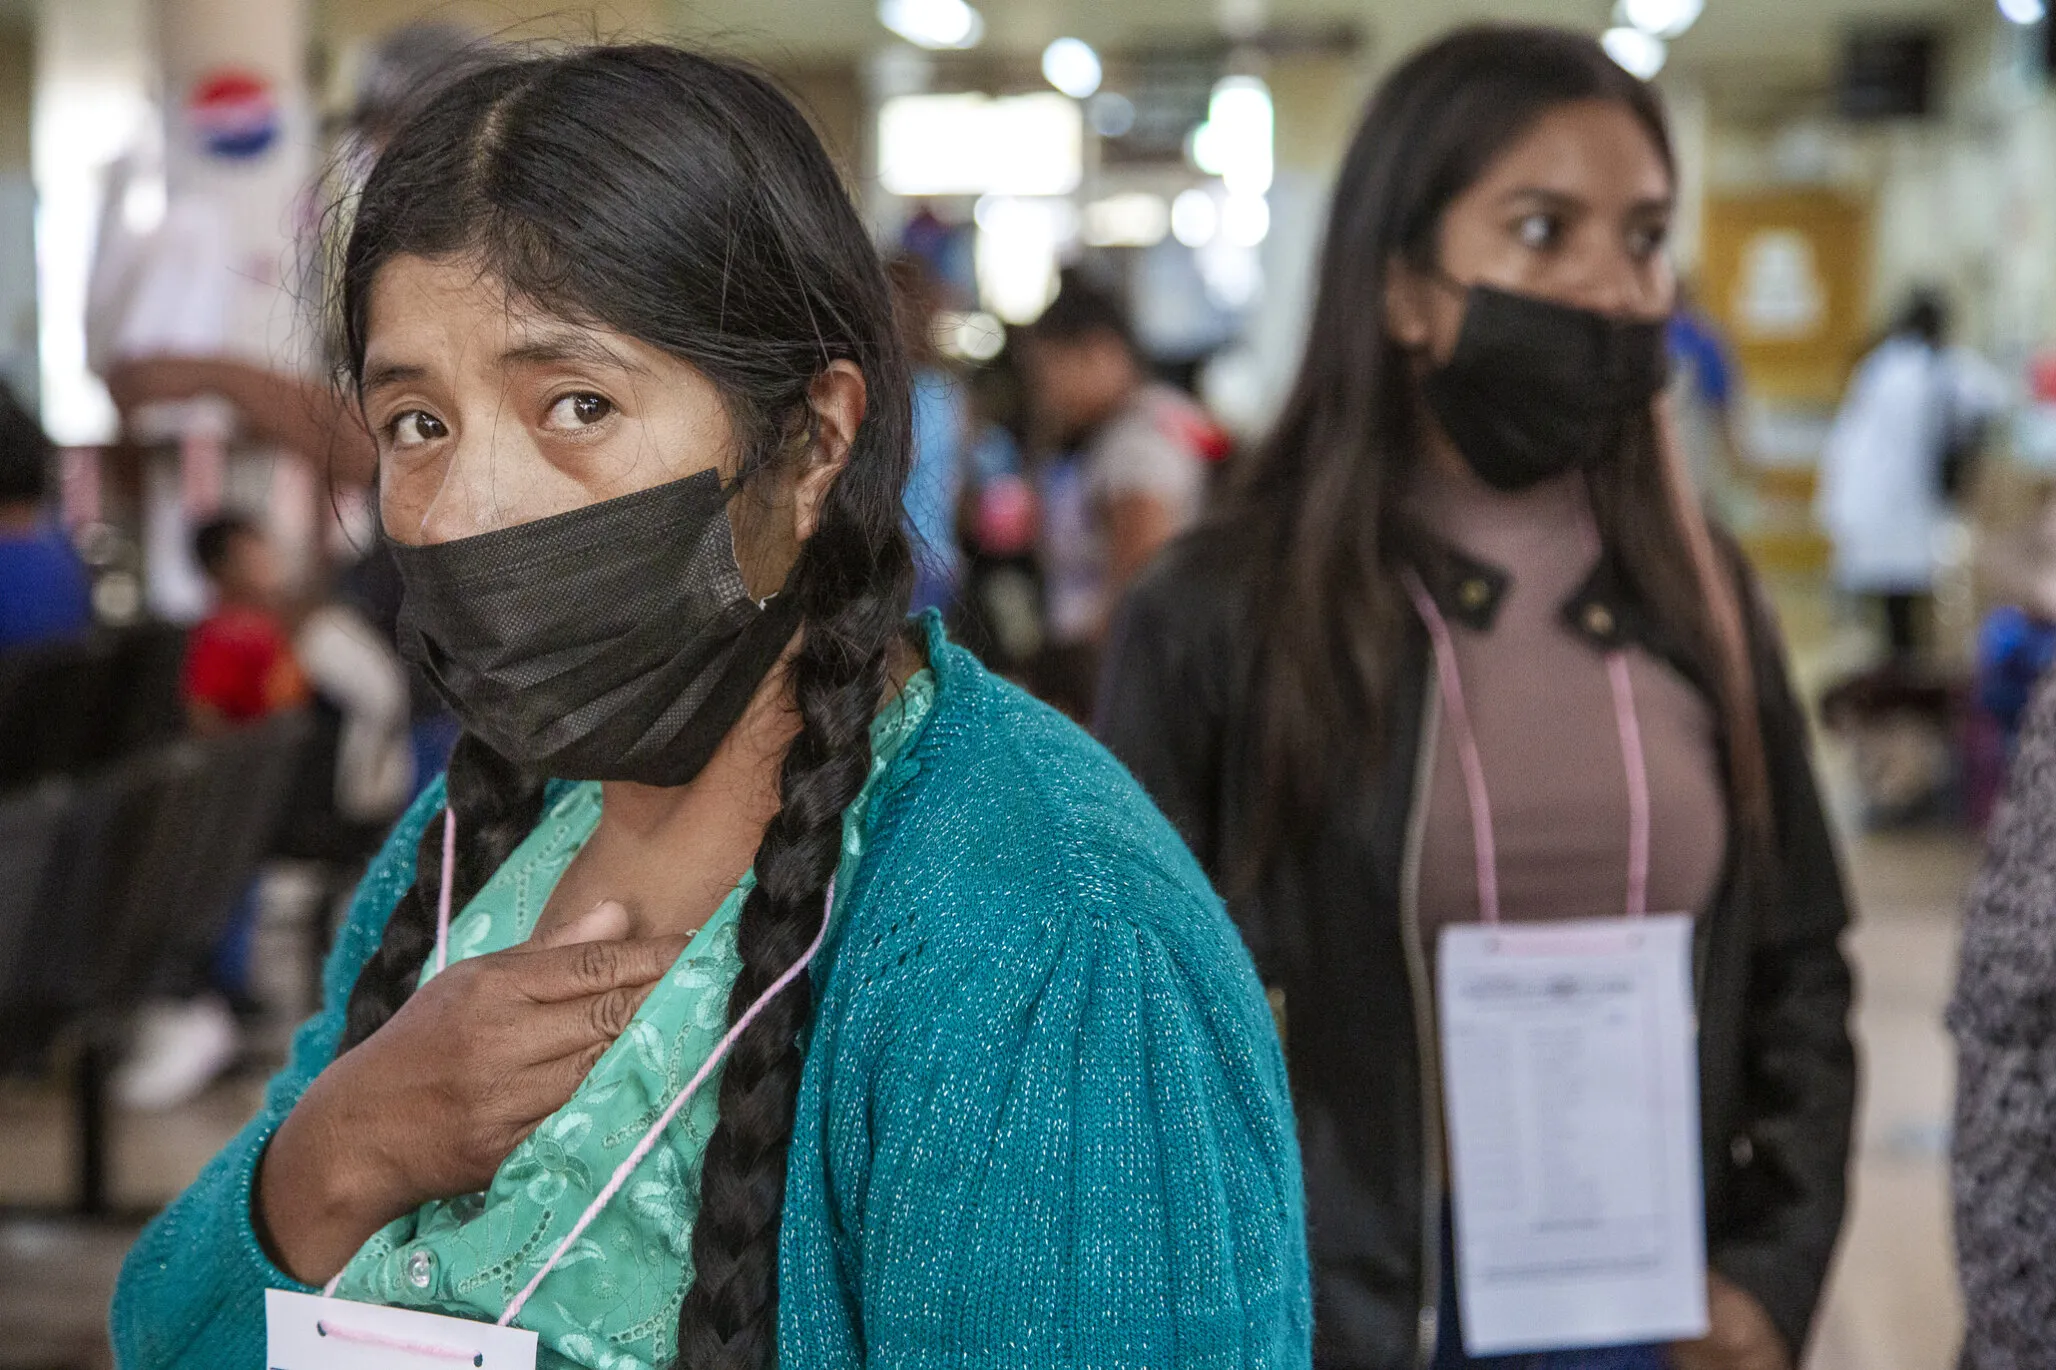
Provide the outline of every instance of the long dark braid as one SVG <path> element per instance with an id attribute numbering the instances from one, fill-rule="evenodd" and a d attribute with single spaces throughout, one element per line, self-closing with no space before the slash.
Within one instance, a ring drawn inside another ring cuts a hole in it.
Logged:
<path id="1" fill-rule="evenodd" d="M 767 828 L 754 865 L 759 879 L 742 912 L 737 945 L 743 963 L 728 1004 L 731 1025 L 805 951 L 823 917 L 823 901 L 842 849 L 842 813 L 857 797 L 872 761 L 869 727 L 886 687 L 891 647 L 902 625 L 913 565 L 904 539 L 871 546 L 860 519 L 831 492 L 821 525 L 807 546 L 802 586 L 806 635 L 789 671 L 802 728 L 783 760 L 780 809 Z M 691 1236 L 695 1279 L 680 1313 L 679 1364 L 698 1370 L 761 1368 L 775 1364 L 778 1230 L 802 1059 L 797 1041 L 813 1010 L 811 991 L 804 976 L 764 1009 L 724 1062 L 717 1125 L 705 1154 L 700 1210 Z"/>
<path id="2" fill-rule="evenodd" d="M 362 374 L 371 282 L 394 256 L 474 256 L 517 297 L 580 321 L 596 321 L 684 358 L 719 386 L 743 451 L 738 479 L 746 486 L 813 450 L 809 388 L 828 363 L 853 361 L 865 379 L 868 406 L 845 466 L 832 481 L 790 582 L 803 622 L 786 680 L 801 726 L 781 765 L 779 806 L 754 857 L 757 882 L 738 920 L 739 974 L 727 1007 L 731 1024 L 801 956 L 818 928 L 841 849 L 841 821 L 872 765 L 869 724 L 884 698 L 914 573 L 901 497 L 911 459 L 910 381 L 884 271 L 833 167 L 804 118 L 761 75 L 673 48 L 604 47 L 541 60 L 504 60 L 463 77 L 402 127 L 366 183 L 341 260 L 339 352 Z M 692 1251 L 695 1279 L 681 1300 L 678 1364 L 693 1370 L 768 1370 L 777 1363 L 777 1238 L 812 989 L 804 975 L 759 1014 L 723 1064 L 718 1123 L 705 1155 Z M 537 820 L 543 787 L 467 737 L 452 762 L 450 784 L 460 834 L 453 903 L 470 898 Z M 406 998 L 432 945 L 442 825 L 433 822 L 421 841 L 418 875 L 352 994 L 346 1045 L 374 1032 Z"/>

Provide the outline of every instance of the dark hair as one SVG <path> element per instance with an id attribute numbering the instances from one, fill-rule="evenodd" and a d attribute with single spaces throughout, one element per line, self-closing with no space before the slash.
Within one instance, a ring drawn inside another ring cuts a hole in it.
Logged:
<path id="1" fill-rule="evenodd" d="M 234 512 L 215 516 L 204 523 L 194 532 L 192 545 L 195 558 L 201 568 L 209 577 L 218 578 L 231 556 L 237 539 L 259 535 L 258 527 L 249 519 Z"/>
<path id="2" fill-rule="evenodd" d="M 1138 350 L 1132 319 L 1122 301 L 1112 292 L 1090 279 L 1076 267 L 1062 270 L 1057 294 L 1028 330 L 1030 338 L 1062 344 L 1076 343 L 1097 335 L 1111 335 L 1132 353 Z"/>
<path id="3" fill-rule="evenodd" d="M 887 274 L 899 314 L 902 339 L 911 363 L 916 366 L 940 365 L 941 355 L 935 333 L 943 297 L 942 286 L 925 260 L 910 252 L 893 258 L 887 265 Z"/>
<path id="4" fill-rule="evenodd" d="M 53 448 L 38 421 L 7 387 L 0 385 L 0 504 L 40 503 L 47 496 Z"/>
<path id="5" fill-rule="evenodd" d="M 1895 334 L 1912 336 L 1932 347 L 1940 347 L 1948 339 L 1950 312 L 1946 300 L 1939 291 L 1929 287 L 1915 289 L 1910 296 L 1893 330 Z"/>
<path id="6" fill-rule="evenodd" d="M 903 630 L 913 568 L 900 505 L 911 453 L 909 381 L 884 271 L 845 189 L 807 121 L 762 75 L 665 46 L 608 46 L 540 59 L 505 58 L 460 78 L 399 130 L 366 181 L 342 263 L 339 354 L 362 375 L 368 296 L 379 270 L 399 255 L 473 260 L 515 298 L 635 337 L 690 363 L 718 387 L 739 440 L 743 484 L 805 451 L 813 431 L 809 386 L 831 361 L 850 360 L 864 373 L 869 402 L 846 466 L 834 479 L 790 581 L 804 620 L 788 679 L 802 727 L 781 764 L 779 808 L 753 861 L 758 880 L 739 917 L 741 969 L 727 1004 L 731 1024 L 806 950 L 841 852 L 841 817 L 869 774 L 869 726 L 887 684 L 889 651 Z M 760 1014 L 725 1061 L 691 1245 L 694 1278 L 680 1308 L 678 1364 L 697 1370 L 763 1370 L 776 1362 L 778 1232 L 811 986 L 803 975 Z M 460 837 L 452 903 L 471 898 L 538 819 L 544 786 L 467 735 L 454 754 L 447 783 Z M 362 1041 L 403 1003 L 432 944 L 442 824 L 431 823 L 418 849 L 417 876 L 351 994 L 343 1047 Z"/>
<path id="7" fill-rule="evenodd" d="M 1569 102 L 1602 100 L 1623 108 L 1640 123 L 1667 165 L 1672 158 L 1662 109 L 1652 89 L 1620 68 L 1588 37 L 1544 26 L 1479 26 L 1458 30 L 1408 59 L 1376 91 L 1336 181 L 1306 350 L 1273 432 L 1238 473 L 1222 514 L 1259 537 L 1265 577 L 1258 623 L 1256 763 L 1275 802 L 1228 865 L 1245 882 L 1317 825 L 1336 784 L 1385 752 L 1392 689 L 1414 625 L 1394 572 L 1406 530 L 1401 510 L 1420 447 L 1417 384 L 1409 355 L 1384 324 L 1387 280 L 1394 265 L 1437 270 L 1438 232 L 1446 208 L 1544 114 Z M 1760 744 L 1737 597 L 1674 467 L 1653 411 L 1630 429 L 1589 481 L 1596 518 L 1627 582 L 1718 690 L 1738 811 L 1751 822 L 1764 809 Z"/>

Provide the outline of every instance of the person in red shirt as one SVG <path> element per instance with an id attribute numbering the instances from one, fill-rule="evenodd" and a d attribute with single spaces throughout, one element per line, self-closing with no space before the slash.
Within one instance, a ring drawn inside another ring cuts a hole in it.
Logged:
<path id="1" fill-rule="evenodd" d="M 216 595 L 216 609 L 190 635 L 183 684 L 189 714 L 196 732 L 215 733 L 306 702 L 310 691 L 279 610 L 284 598 L 285 580 L 278 553 L 266 535 L 252 522 L 235 514 L 209 520 L 195 535 L 195 554 Z"/>

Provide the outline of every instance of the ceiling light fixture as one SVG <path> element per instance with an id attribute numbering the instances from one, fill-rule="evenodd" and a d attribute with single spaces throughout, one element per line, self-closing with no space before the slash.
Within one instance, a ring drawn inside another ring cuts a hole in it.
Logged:
<path id="1" fill-rule="evenodd" d="M 1268 191 L 1274 175 L 1274 110 L 1269 87 L 1258 76 L 1228 76 L 1215 85 L 1210 99 L 1208 120 L 1192 131 L 1188 153 L 1199 170 L 1222 178 L 1231 192 L 1260 195 Z"/>
<path id="2" fill-rule="evenodd" d="M 1115 138 L 1125 136 L 1133 129 L 1136 119 L 1136 110 L 1132 101 L 1117 92 L 1102 91 L 1088 103 L 1088 118 L 1095 132 L 1104 137 Z"/>
<path id="3" fill-rule="evenodd" d="M 1214 198 L 1207 190 L 1195 187 L 1181 192 L 1171 204 L 1171 231 L 1180 243 L 1193 248 L 1202 247 L 1213 240 L 1219 228 L 1219 208 Z"/>
<path id="4" fill-rule="evenodd" d="M 1162 196 L 1144 192 L 1125 192 L 1090 203 L 1084 209 L 1084 238 L 1089 245 L 1097 247 L 1151 247 L 1162 241 L 1171 228 L 1171 209 Z"/>
<path id="5" fill-rule="evenodd" d="M 1600 40 L 1604 51 L 1617 65 L 1641 80 L 1651 80 L 1661 71 L 1667 58 L 1667 47 L 1663 40 L 1634 27 L 1616 27 L 1605 31 Z"/>
<path id="6" fill-rule="evenodd" d="M 880 0 L 877 13 L 882 26 L 910 42 L 923 48 L 960 50 L 975 47 L 983 38 L 985 25 L 981 14 L 963 0 Z"/>
<path id="7" fill-rule="evenodd" d="M 1051 85 L 1064 94 L 1083 101 L 1099 89 L 1102 79 L 1102 65 L 1099 57 L 1090 45 L 1075 37 L 1060 37 L 1049 44 L 1042 54 L 1041 71 Z"/>
<path id="8" fill-rule="evenodd" d="M 1690 29 L 1703 13 L 1705 0 L 1620 0 L 1619 17 L 1626 25 L 1656 38 L 1674 40 Z"/>

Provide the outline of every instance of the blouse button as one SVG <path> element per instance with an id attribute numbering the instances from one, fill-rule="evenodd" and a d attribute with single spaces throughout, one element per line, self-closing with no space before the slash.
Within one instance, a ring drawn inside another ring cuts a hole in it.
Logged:
<path id="1" fill-rule="evenodd" d="M 1604 605 L 1594 604 L 1587 608 L 1584 617 L 1584 622 L 1588 631 L 1599 637 L 1611 636 L 1615 627 L 1615 620 L 1613 615 Z"/>
<path id="2" fill-rule="evenodd" d="M 428 1289 L 434 1278 L 434 1257 L 428 1250 L 417 1249 L 408 1256 L 406 1263 L 406 1278 L 413 1287 L 420 1290 Z"/>

